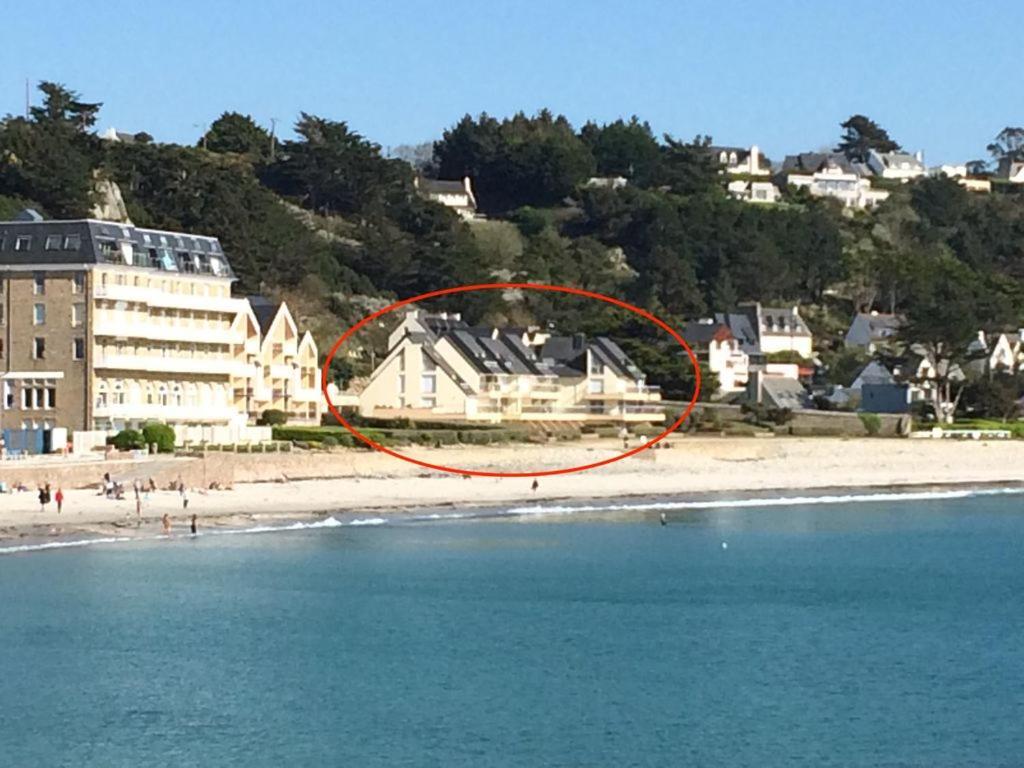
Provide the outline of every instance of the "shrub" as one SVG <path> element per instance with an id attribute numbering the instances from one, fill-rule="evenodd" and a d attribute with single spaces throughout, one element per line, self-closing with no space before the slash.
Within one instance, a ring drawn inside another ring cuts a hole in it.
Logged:
<path id="1" fill-rule="evenodd" d="M 262 426 L 279 426 L 287 424 L 288 418 L 288 414 L 284 411 L 277 409 L 268 409 L 263 411 L 256 423 Z"/>
<path id="2" fill-rule="evenodd" d="M 142 434 L 144 441 L 146 445 L 156 444 L 158 452 L 165 453 L 174 453 L 176 440 L 173 428 L 163 423 L 152 422 L 147 424 L 143 427 Z"/>
<path id="3" fill-rule="evenodd" d="M 112 437 L 107 439 L 107 443 L 122 451 L 134 450 L 144 448 L 146 444 L 142 433 L 133 429 L 124 429 Z"/>
<path id="4" fill-rule="evenodd" d="M 860 413 L 859 416 L 861 422 L 868 435 L 873 436 L 877 435 L 880 431 L 882 425 L 881 418 L 878 414 L 872 413 Z"/>
<path id="5" fill-rule="evenodd" d="M 328 448 L 337 446 L 339 443 L 338 439 L 332 435 L 327 435 L 321 440 L 321 445 Z"/>

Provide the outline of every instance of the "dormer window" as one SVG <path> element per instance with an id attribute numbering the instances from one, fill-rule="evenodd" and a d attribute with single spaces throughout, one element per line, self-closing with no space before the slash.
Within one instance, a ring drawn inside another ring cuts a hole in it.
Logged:
<path id="1" fill-rule="evenodd" d="M 32 237 L 28 235 L 20 235 L 16 237 L 14 251 L 27 251 L 31 249 L 32 243 Z"/>

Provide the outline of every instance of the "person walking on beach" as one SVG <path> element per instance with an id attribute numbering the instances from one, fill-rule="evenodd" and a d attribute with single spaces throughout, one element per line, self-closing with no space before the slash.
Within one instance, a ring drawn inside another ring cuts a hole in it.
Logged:
<path id="1" fill-rule="evenodd" d="M 190 529 L 193 536 L 197 534 L 197 514 L 193 513 L 190 520 Z"/>
<path id="2" fill-rule="evenodd" d="M 532 483 L 531 490 L 535 493 L 539 487 L 539 482 L 535 477 Z"/>
<path id="3" fill-rule="evenodd" d="M 141 514 L 142 502 L 140 496 L 136 495 L 136 505 L 137 523 L 137 527 L 141 526 Z"/>
<path id="4" fill-rule="evenodd" d="M 42 514 L 46 512 L 46 505 L 49 500 L 46 493 L 45 489 L 40 485 L 38 492 L 38 498 L 40 505 Z"/>
<path id="5" fill-rule="evenodd" d="M 171 529 L 171 523 L 170 518 L 168 513 L 164 513 L 162 519 L 163 529 L 165 535 L 170 535 Z"/>
<path id="6" fill-rule="evenodd" d="M 57 506 L 57 510 L 58 514 L 61 514 L 64 497 L 61 487 L 58 487 L 55 497 L 55 499 Z"/>
<path id="7" fill-rule="evenodd" d="M 182 506 L 183 510 L 188 510 L 189 499 L 187 491 L 183 485 L 180 492 L 182 502 Z"/>

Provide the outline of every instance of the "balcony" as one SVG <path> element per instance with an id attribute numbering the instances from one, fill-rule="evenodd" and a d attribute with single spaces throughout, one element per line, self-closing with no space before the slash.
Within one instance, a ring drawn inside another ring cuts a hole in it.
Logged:
<path id="1" fill-rule="evenodd" d="M 624 400 L 646 402 L 659 401 L 661 397 L 660 387 L 651 385 L 633 385 L 625 385 L 609 391 L 594 392 L 588 391 L 584 396 L 587 401 L 617 401 Z"/>
<path id="2" fill-rule="evenodd" d="M 226 297 L 216 297 L 173 293 L 153 288 L 146 288 L 134 286 L 108 285 L 94 287 L 94 298 L 115 301 L 133 302 L 153 306 L 206 311 L 217 311 L 234 314 L 244 311 L 247 303 L 245 299 Z"/>
<path id="3" fill-rule="evenodd" d="M 146 371 L 168 373 L 227 375 L 245 377 L 252 375 L 251 366 L 239 361 L 224 357 L 160 356 L 109 353 L 100 353 L 95 354 L 93 363 L 95 369 L 107 369 L 133 371 Z"/>
<path id="4" fill-rule="evenodd" d="M 126 317 L 119 319 L 97 316 L 94 323 L 94 335 L 98 337 L 131 338 L 158 341 L 241 345 L 246 340 L 242 331 L 225 328 L 208 328 L 199 326 L 179 325 L 169 325 L 147 322 L 138 322 Z"/>

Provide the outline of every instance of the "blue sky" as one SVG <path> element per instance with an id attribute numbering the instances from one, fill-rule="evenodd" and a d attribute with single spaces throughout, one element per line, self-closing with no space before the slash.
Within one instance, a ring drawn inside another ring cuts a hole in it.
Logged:
<path id="1" fill-rule="evenodd" d="M 980 158 L 988 141 L 1005 126 L 1024 124 L 1019 3 L 997 0 L 969 4 L 947 0 L 717 2 L 485 1 L 304 2 L 297 4 L 217 0 L 62 2 L 39 0 L 6 11 L 0 54 L 0 113 L 23 111 L 25 78 L 57 80 L 104 104 L 98 127 L 149 132 L 162 141 L 194 141 L 205 125 L 226 109 L 248 113 L 265 125 L 276 117 L 285 135 L 301 109 L 341 120 L 385 147 L 434 139 L 466 112 L 502 115 L 548 107 L 579 124 L 589 118 L 606 121 L 636 113 L 656 130 L 685 138 L 707 132 L 720 144 L 758 144 L 773 158 L 835 143 L 841 121 L 857 111 L 873 117 L 909 150 L 924 149 L 929 164 Z"/>

